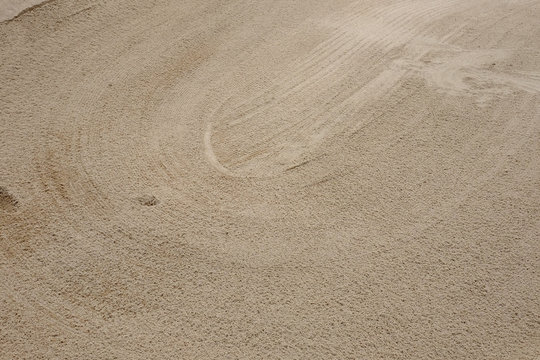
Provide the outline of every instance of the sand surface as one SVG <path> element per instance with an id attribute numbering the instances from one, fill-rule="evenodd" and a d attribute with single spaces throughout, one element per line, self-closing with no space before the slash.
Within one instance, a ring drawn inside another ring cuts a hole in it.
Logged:
<path id="1" fill-rule="evenodd" d="M 42 0 L 0 0 L 0 22 L 12 19 L 18 15 L 23 14 L 27 11 L 29 11 L 34 7 L 46 2 Z"/>
<path id="2" fill-rule="evenodd" d="M 52 0 L 12 18 L 28 4 L 4 1 L 0 31 L 0 359 L 539 359 L 540 351 L 540 0 L 367 0 L 303 1 L 193 0 L 186 1 Z"/>

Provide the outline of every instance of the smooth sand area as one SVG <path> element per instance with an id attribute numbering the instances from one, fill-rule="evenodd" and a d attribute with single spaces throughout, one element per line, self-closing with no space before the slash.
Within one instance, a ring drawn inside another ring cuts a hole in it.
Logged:
<path id="1" fill-rule="evenodd" d="M 0 30 L 0 359 L 540 359 L 540 0 L 337 0 L 333 1 L 173 0 L 53 0 L 27 10 L 34 2 L 2 2 Z"/>
<path id="2" fill-rule="evenodd" d="M 42 0 L 0 0 L 0 22 L 3 21 L 9 20 L 15 17 L 20 14 L 25 13 L 25 11 L 28 11 L 34 7 L 47 2 Z"/>

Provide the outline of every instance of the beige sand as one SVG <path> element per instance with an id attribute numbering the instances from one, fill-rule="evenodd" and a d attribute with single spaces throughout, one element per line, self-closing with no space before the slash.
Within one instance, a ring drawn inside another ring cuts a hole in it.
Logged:
<path id="1" fill-rule="evenodd" d="M 279 1 L 202 0 L 180 1 L 54 0 L 0 24 L 0 359 L 536 359 L 540 358 L 540 0 L 391 0 Z"/>
<path id="2" fill-rule="evenodd" d="M 28 11 L 33 10 L 33 8 L 42 4 L 46 3 L 46 1 L 40 0 L 0 0 L 0 21 L 4 21 L 9 20 L 17 16 L 22 15 Z"/>

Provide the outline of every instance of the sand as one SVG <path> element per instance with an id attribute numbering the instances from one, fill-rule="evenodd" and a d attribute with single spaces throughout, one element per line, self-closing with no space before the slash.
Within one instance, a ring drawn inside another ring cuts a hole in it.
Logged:
<path id="1" fill-rule="evenodd" d="M 14 16 L 32 3 L 4 2 L 0 29 L 0 359 L 536 359 L 540 358 L 540 2 L 523 0 L 368 0 L 304 1 L 193 0 L 185 1 L 53 0 Z"/>
<path id="2" fill-rule="evenodd" d="M 42 0 L 0 0 L 0 22 L 12 19 L 18 16 L 22 15 L 28 11 L 30 11 L 35 7 L 46 2 Z"/>

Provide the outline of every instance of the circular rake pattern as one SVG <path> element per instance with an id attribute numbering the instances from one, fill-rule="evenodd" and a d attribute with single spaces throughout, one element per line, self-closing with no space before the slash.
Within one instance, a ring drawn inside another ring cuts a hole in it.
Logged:
<path id="1" fill-rule="evenodd" d="M 538 274 L 534 271 L 538 256 L 539 152 L 539 5 L 537 1 L 276 1 L 178 1 L 54 0 L 0 24 L 0 320 L 0 347 L 5 358 L 370 358 L 508 358 L 535 358 L 538 354 Z"/>

